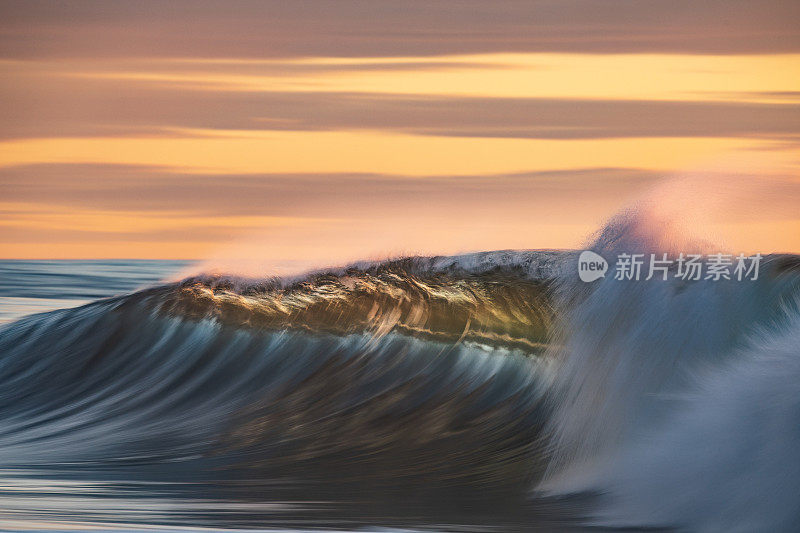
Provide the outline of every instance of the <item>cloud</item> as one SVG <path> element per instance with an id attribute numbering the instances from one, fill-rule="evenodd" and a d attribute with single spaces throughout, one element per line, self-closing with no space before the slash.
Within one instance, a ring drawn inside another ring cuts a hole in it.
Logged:
<path id="1" fill-rule="evenodd" d="M 335 0 L 259 1 L 245 0 L 213 1 L 203 0 L 108 2 L 101 0 L 64 3 L 30 0 L 4 1 L 0 29 L 0 50 L 5 58 L 82 57 L 240 57 L 244 58 L 326 56 L 343 57 L 429 55 L 494 52 L 669 53 L 775 53 L 800 51 L 798 24 L 800 5 L 793 0 L 752 1 L 742 0 L 680 0 L 669 2 L 654 0 L 516 0 L 440 2 L 416 1 L 404 2 L 401 10 L 395 0 Z"/>
<path id="2" fill-rule="evenodd" d="M 172 212 L 193 217 L 237 216 L 308 217 L 372 217 L 406 212 L 410 209 L 432 213 L 461 209 L 469 205 L 484 204 L 482 209 L 505 211 L 510 208 L 537 205 L 541 212 L 549 211 L 548 202 L 583 196 L 594 199 L 598 204 L 643 189 L 659 177 L 658 173 L 644 170 L 605 168 L 531 172 L 512 174 L 438 176 L 410 178 L 406 176 L 350 173 L 320 174 L 201 175 L 175 173 L 159 167 L 124 165 L 39 164 L 0 169 L 0 189 L 3 193 L 3 201 L 23 205 L 40 204 L 99 210 Z"/>
<path id="3" fill-rule="evenodd" d="M 576 243 L 635 191 L 644 189 L 658 177 L 652 172 L 624 169 L 601 169 L 489 175 L 434 176 L 419 178 L 397 175 L 361 174 L 306 174 L 212 175 L 177 174 L 162 168 L 142 166 L 43 164 L 0 169 L 0 241 L 7 257 L 203 257 L 222 245 L 222 257 L 230 258 L 226 245 L 239 243 L 247 257 L 265 257 L 276 264 L 286 260 L 341 263 L 360 258 L 393 253 L 445 253 L 471 249 L 568 246 Z M 582 210 L 568 215 L 562 206 L 567 199 Z"/>
<path id="4" fill-rule="evenodd" d="M 364 249 L 374 243 L 424 243 L 432 249 L 446 241 L 450 247 L 565 245 L 666 172 L 731 152 L 775 149 L 775 157 L 796 169 L 800 115 L 795 68 L 800 54 L 800 5 L 796 1 L 516 0 L 413 1 L 353 0 L 55 2 L 3 1 L 0 23 L 0 241 L 13 246 L 7 255 L 107 256 L 191 256 L 210 243 L 221 243 L 247 231 L 266 231 L 276 255 L 336 253 L 336 236 L 353 236 Z M 777 220 L 795 216 L 799 188 L 791 177 L 771 183 L 752 204 Z"/>
<path id="5" fill-rule="evenodd" d="M 608 217 L 662 181 L 662 173 L 637 169 L 601 168 L 486 175 L 464 175 L 417 177 L 373 174 L 319 174 L 203 175 L 174 173 L 162 168 L 145 166 L 43 164 L 0 169 L 0 240 L 7 255 L 17 257 L 202 257 L 218 248 L 222 257 L 229 257 L 227 244 L 234 243 L 245 257 L 263 257 L 274 263 L 290 260 L 340 262 L 387 253 L 446 253 L 477 249 L 577 246 Z M 800 182 L 795 175 L 763 174 L 738 175 L 736 201 L 726 206 L 736 235 L 749 237 L 742 242 L 761 251 L 797 249 L 796 233 L 783 231 L 798 227 L 796 207 L 800 201 Z M 729 183 L 707 172 L 694 179 Z"/>
<path id="6" fill-rule="evenodd" d="M 18 84 L 0 89 L 6 108 L 0 116 L 0 138 L 77 137 L 155 135 L 174 136 L 177 129 L 334 131 L 339 130 L 381 130 L 422 135 L 465 137 L 493 137 L 555 139 L 581 139 L 635 137 L 713 137 L 796 138 L 800 121 L 800 105 L 793 103 L 762 103 L 754 102 L 476 97 L 407 95 L 343 92 L 276 92 L 196 91 L 136 85 L 117 80 L 111 81 L 62 80 L 58 83 Z"/>
<path id="7" fill-rule="evenodd" d="M 245 175 L 227 174 L 203 175 L 177 173 L 158 167 L 132 165 L 39 164 L 0 169 L 0 190 L 3 194 L 0 217 L 9 220 L 28 220 L 30 226 L 92 231 L 111 231 L 112 227 L 92 226 L 92 218 L 76 216 L 85 222 L 53 223 L 51 213 L 94 213 L 98 217 L 116 217 L 122 234 L 129 227 L 170 230 L 179 227 L 187 229 L 217 225 L 223 232 L 238 227 L 275 227 L 328 224 L 335 220 L 361 220 L 364 224 L 379 219 L 401 219 L 414 216 L 433 221 L 479 217 L 485 220 L 510 218 L 529 211 L 542 218 L 565 223 L 575 218 L 578 206 L 586 219 L 599 220 L 670 176 L 662 172 L 640 169 L 602 168 L 538 171 L 510 174 L 411 177 L 400 175 L 345 173 L 313 174 L 298 173 Z M 800 180 L 795 172 L 775 170 L 767 174 L 758 166 L 749 169 L 729 170 L 723 168 L 701 172 L 702 181 L 713 180 L 753 191 L 740 194 L 743 203 L 734 207 L 737 221 L 797 219 L 796 207 L 800 201 Z"/>

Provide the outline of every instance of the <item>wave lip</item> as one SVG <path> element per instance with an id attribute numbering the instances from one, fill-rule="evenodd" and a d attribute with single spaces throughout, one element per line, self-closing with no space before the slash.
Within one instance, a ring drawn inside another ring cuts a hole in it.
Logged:
<path id="1" fill-rule="evenodd" d="M 493 252 L 451 257 L 419 257 L 388 261 L 357 264 L 340 269 L 310 273 L 301 278 L 253 280 L 220 276 L 199 276 L 140 295 L 139 299 L 146 298 L 151 306 L 171 315 L 210 318 L 230 324 L 259 328 L 323 331 L 338 334 L 368 332 L 373 335 L 394 331 L 417 337 L 451 342 L 467 340 L 494 345 L 506 345 L 540 353 L 546 345 L 554 314 L 549 298 L 549 282 L 568 254 L 564 252 Z"/>

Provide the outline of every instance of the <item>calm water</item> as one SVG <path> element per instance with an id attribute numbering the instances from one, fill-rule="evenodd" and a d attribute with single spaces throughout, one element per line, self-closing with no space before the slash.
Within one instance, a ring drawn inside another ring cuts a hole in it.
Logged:
<path id="1" fill-rule="evenodd" d="M 97 299 L 128 293 L 142 287 L 154 284 L 177 273 L 191 263 L 186 261 L 144 260 L 0 260 L 0 323 L 10 322 L 28 314 L 78 306 Z"/>

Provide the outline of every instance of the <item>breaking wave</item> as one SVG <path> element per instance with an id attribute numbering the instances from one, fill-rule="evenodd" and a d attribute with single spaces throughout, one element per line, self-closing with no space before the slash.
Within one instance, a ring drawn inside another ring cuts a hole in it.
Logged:
<path id="1" fill-rule="evenodd" d="M 325 507 L 323 522 L 349 523 L 353 515 L 340 510 L 355 505 L 360 516 L 380 513 L 382 523 L 442 520 L 506 527 L 567 518 L 590 524 L 706 530 L 791 530 L 800 520 L 796 498 L 800 491 L 800 384 L 798 299 L 800 258 L 786 255 L 766 256 L 757 281 L 620 281 L 609 275 L 593 283 L 579 282 L 574 252 L 499 252 L 366 263 L 287 279 L 250 280 L 220 276 L 199 276 L 75 308 L 27 317 L 0 328 L 0 465 L 5 492 L 36 478 L 88 485 L 110 498 L 121 492 L 141 498 L 173 498 L 171 511 L 142 516 L 140 507 L 103 513 L 92 499 L 80 510 L 81 521 L 140 520 L 177 524 L 303 524 Z M 663 240 L 664 228 L 631 214 L 612 220 L 591 248 L 605 257 L 624 252 L 669 252 L 677 243 Z M 26 520 L 31 509 L 11 504 L 0 518 Z"/>
<path id="2" fill-rule="evenodd" d="M 546 357 L 554 361 L 555 382 L 548 394 L 554 406 L 546 431 L 550 440 L 547 474 L 537 489 L 548 494 L 591 493 L 596 495 L 590 522 L 606 526 L 673 528 L 694 531 L 794 531 L 799 526 L 800 410 L 800 257 L 775 254 L 764 258 L 758 279 L 704 279 L 688 281 L 676 277 L 630 280 L 610 275 L 590 285 L 576 283 L 568 276 L 558 284 L 553 296 L 561 319 Z M 639 211 L 620 215 L 599 234 L 591 250 L 607 258 L 636 253 L 676 254 L 681 250 L 720 252 L 709 245 L 677 239 L 663 222 Z M 577 272 L 576 258 L 567 272 Z"/>
<path id="3" fill-rule="evenodd" d="M 443 516 L 453 511 L 458 519 L 476 521 L 481 514 L 522 505 L 528 487 L 541 470 L 542 427 L 547 418 L 542 355 L 553 316 L 545 271 L 562 253 L 496 253 L 457 258 L 418 258 L 355 266 L 336 272 L 321 272 L 292 280 L 246 280 L 213 276 L 192 278 L 75 308 L 28 317 L 0 328 L 0 462 L 6 491 L 14 479 L 52 478 L 102 480 L 116 488 L 137 482 L 136 497 L 200 498 L 217 502 L 198 518 L 196 511 L 146 515 L 155 522 L 202 524 L 328 523 L 332 510 L 353 504 L 362 518 L 384 505 L 394 511 L 405 508 L 415 516 Z M 286 517 L 257 503 L 299 501 L 316 508 Z M 79 516 L 90 521 L 111 520 L 86 502 Z M 10 507 L 0 518 L 30 519 L 25 512 Z M 252 505 L 237 515 L 225 510 L 231 501 Z M 133 509 L 125 520 L 142 519 Z"/>

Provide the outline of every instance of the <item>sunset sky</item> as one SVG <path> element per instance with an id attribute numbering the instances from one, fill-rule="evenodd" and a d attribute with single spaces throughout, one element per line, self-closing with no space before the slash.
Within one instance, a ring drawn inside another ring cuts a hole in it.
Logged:
<path id="1" fill-rule="evenodd" d="M 688 175 L 712 189 L 740 188 L 746 196 L 732 201 L 724 222 L 732 245 L 762 252 L 800 250 L 800 3 L 796 1 L 529 0 L 525 1 L 278 1 L 0 2 L 0 258 L 215 258 L 238 255 L 280 261 L 342 260 L 361 255 L 446 252 L 506 248 L 578 247 L 603 220 L 665 179 Z"/>

